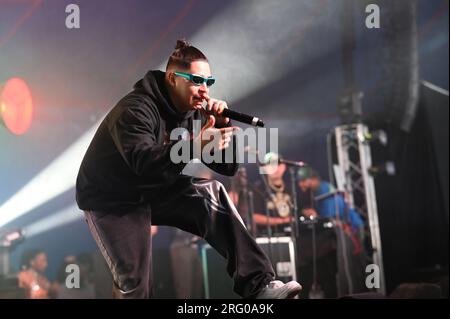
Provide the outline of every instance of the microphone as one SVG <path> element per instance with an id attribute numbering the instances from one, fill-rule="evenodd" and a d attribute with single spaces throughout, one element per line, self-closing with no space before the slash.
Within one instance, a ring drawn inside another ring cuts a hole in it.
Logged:
<path id="1" fill-rule="evenodd" d="M 302 167 L 306 167 L 309 165 L 308 164 L 302 161 L 295 161 L 283 159 L 279 154 L 272 152 L 268 152 L 270 153 L 265 154 L 263 163 L 264 162 L 266 164 L 275 162 L 279 164 L 284 164 L 289 166 Z M 253 151 L 250 149 L 245 148 L 246 153 L 247 152 L 251 152 Z M 257 154 L 258 154 L 257 150 L 252 152 Z"/>
<path id="2" fill-rule="evenodd" d="M 308 166 L 305 162 L 301 161 L 294 161 L 282 159 L 278 159 L 279 163 L 283 163 L 287 165 L 299 167 L 304 167 Z"/>
<path id="3" fill-rule="evenodd" d="M 257 117 L 252 116 L 238 112 L 225 108 L 221 114 L 223 117 L 227 117 L 236 121 L 240 122 L 259 127 L 264 127 L 264 124 L 262 120 L 261 120 Z"/>

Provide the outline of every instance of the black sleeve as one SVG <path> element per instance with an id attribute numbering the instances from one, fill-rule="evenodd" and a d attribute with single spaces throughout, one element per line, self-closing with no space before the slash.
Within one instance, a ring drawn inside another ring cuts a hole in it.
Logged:
<path id="1" fill-rule="evenodd" d="M 176 178 L 182 171 L 186 163 L 174 163 L 170 157 L 171 148 L 178 142 L 192 144 L 190 141 L 172 141 L 167 144 L 158 144 L 156 135 L 159 130 L 160 118 L 158 112 L 147 105 L 136 102 L 135 104 L 126 108 L 114 122 L 109 125 L 110 134 L 118 150 L 127 164 L 134 173 L 139 176 L 151 178 L 156 183 L 164 183 Z"/>
<path id="2" fill-rule="evenodd" d="M 207 167 L 218 173 L 222 175 L 230 176 L 234 176 L 238 170 L 239 166 L 237 158 L 237 140 L 235 136 L 233 136 L 230 146 L 233 150 L 232 154 L 233 154 L 232 162 L 228 163 L 217 163 L 213 162 L 208 164 L 203 162 Z M 216 126 L 216 128 L 228 127 L 232 126 L 231 120 L 230 122 L 223 126 L 219 127 Z M 222 150 L 222 159 L 225 159 L 225 154 L 226 150 Z M 202 124 L 202 128 L 203 126 L 205 124 Z"/>

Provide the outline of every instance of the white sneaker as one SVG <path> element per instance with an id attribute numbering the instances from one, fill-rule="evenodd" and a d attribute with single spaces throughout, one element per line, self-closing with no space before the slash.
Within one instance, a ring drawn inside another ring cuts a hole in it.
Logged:
<path id="1" fill-rule="evenodd" d="M 256 299 L 291 299 L 300 293 L 302 287 L 299 283 L 295 281 L 291 281 L 285 284 L 279 280 L 275 280 L 270 282 L 268 286 L 263 289 L 256 297 Z"/>

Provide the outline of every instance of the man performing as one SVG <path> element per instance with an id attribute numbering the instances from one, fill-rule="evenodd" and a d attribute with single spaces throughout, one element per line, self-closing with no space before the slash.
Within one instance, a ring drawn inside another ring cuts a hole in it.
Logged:
<path id="1" fill-rule="evenodd" d="M 85 211 L 85 216 L 91 232 L 110 268 L 114 281 L 114 298 L 150 298 L 152 294 L 151 238 L 149 228 L 152 224 L 174 226 L 203 238 L 226 259 L 228 274 L 234 278 L 234 292 L 245 298 L 292 298 L 300 292 L 301 286 L 296 282 L 283 283 L 274 279 L 274 272 L 268 258 L 249 234 L 223 186 L 217 181 L 190 177 L 180 174 L 186 163 L 176 163 L 171 160 L 171 151 L 176 143 L 186 143 L 192 151 L 196 142 L 202 149 L 210 142 L 202 136 L 218 135 L 219 139 L 214 139 L 215 149 L 224 152 L 229 146 L 237 147 L 232 140 L 233 126 L 221 114 L 227 106 L 225 102 L 209 97 L 209 88 L 214 82 L 206 55 L 184 41 L 178 41 L 176 48 L 168 60 L 166 72 L 150 71 L 134 87 L 133 91 L 124 97 L 109 113 L 99 127 L 85 155 L 77 178 L 76 195 L 79 208 Z M 212 163 L 207 166 L 222 175 L 234 175 L 238 166 L 235 159 L 233 163 Z M 173 128 L 185 128 L 191 133 L 181 141 L 172 141 L 168 138 Z M 193 120 L 202 120 L 202 129 L 196 135 L 193 129 Z M 206 100 L 206 111 L 201 108 Z"/>

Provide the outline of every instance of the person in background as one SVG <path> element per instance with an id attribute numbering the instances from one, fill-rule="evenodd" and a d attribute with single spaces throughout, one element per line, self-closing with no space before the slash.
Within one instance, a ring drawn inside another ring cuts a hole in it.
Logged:
<path id="1" fill-rule="evenodd" d="M 298 184 L 303 193 L 307 194 L 309 203 L 303 207 L 302 214 L 307 217 L 318 217 L 318 216 L 338 219 L 351 226 L 354 231 L 359 232 L 363 229 L 364 223 L 358 212 L 347 204 L 343 195 L 334 188 L 334 186 L 327 182 L 322 180 L 317 172 L 312 167 L 303 167 L 298 170 Z"/>
<path id="2" fill-rule="evenodd" d="M 270 229 L 271 236 L 290 236 L 290 229 L 293 216 L 293 202 L 290 184 L 285 175 L 286 169 L 286 164 L 278 162 L 280 155 L 272 152 L 265 155 L 261 168 L 264 170 L 265 174 L 261 174 L 261 179 L 255 183 L 254 192 L 254 208 L 253 221 L 256 226 L 256 230 L 257 236 L 267 235 Z"/>
<path id="3" fill-rule="evenodd" d="M 25 289 L 26 298 L 31 299 L 48 299 L 51 286 L 49 281 L 44 274 L 48 264 L 47 255 L 43 250 L 35 249 L 25 252 L 22 258 L 22 266 L 23 270 L 18 273 L 18 277 L 19 287 Z"/>
<path id="4" fill-rule="evenodd" d="M 317 266 L 318 287 L 313 284 L 310 288 L 305 282 L 303 294 L 321 295 L 321 287 L 326 298 L 355 293 L 365 292 L 365 261 L 366 257 L 362 243 L 362 235 L 364 231 L 364 221 L 358 212 L 348 205 L 342 192 L 337 191 L 330 183 L 322 180 L 316 170 L 309 166 L 299 168 L 297 172 L 298 184 L 302 192 L 300 202 L 303 216 L 311 220 L 323 218 L 328 218 L 333 222 L 335 233 L 332 239 L 330 231 L 322 231 L 324 238 L 320 239 L 320 233 L 316 242 L 318 253 Z"/>

